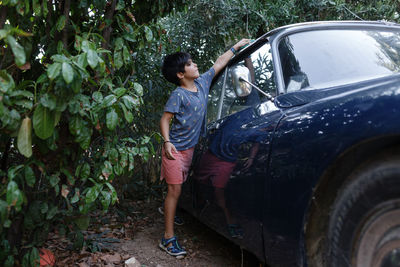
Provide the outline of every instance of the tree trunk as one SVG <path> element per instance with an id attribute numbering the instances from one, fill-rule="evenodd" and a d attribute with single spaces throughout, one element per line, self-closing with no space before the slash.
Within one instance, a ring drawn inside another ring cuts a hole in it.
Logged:
<path id="1" fill-rule="evenodd" d="M 7 8 L 6 6 L 2 6 L 0 9 L 0 28 L 1 30 L 4 26 L 6 19 L 7 12 Z"/>
<path id="2" fill-rule="evenodd" d="M 47 2 L 47 6 L 48 12 L 46 20 L 47 20 L 46 27 L 46 33 L 48 40 L 52 40 L 50 38 L 50 33 L 51 27 L 50 22 L 52 21 L 53 13 L 53 7 L 52 0 L 48 0 Z"/>
<path id="3" fill-rule="evenodd" d="M 1 160 L 1 169 L 5 172 L 7 172 L 7 167 L 9 151 L 11 146 L 11 139 L 12 138 L 8 139 L 4 149 L 3 156 Z"/>
<path id="4" fill-rule="evenodd" d="M 111 5 L 109 1 L 107 4 L 107 5 L 104 18 L 104 21 L 111 20 L 114 14 L 115 9 L 117 1 L 118 0 L 112 0 Z M 103 36 L 104 40 L 102 44 L 102 48 L 107 49 L 108 47 L 108 43 L 109 43 L 112 30 L 111 24 L 104 28 L 103 32 Z"/>
<path id="5" fill-rule="evenodd" d="M 62 35 L 62 40 L 64 47 L 64 49 L 67 49 L 68 41 L 68 32 L 69 16 L 70 10 L 71 0 L 65 0 L 64 5 L 64 10 L 63 12 L 66 19 L 65 22 L 65 24 Z"/>

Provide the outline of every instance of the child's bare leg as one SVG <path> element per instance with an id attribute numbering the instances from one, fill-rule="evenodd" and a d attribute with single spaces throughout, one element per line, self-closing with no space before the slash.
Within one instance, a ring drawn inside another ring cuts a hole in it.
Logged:
<path id="1" fill-rule="evenodd" d="M 178 200 L 181 193 L 181 184 L 168 184 L 168 191 L 164 204 L 165 229 L 164 237 L 166 238 L 170 238 L 174 236 L 174 219 Z"/>
<path id="2" fill-rule="evenodd" d="M 223 188 L 215 188 L 215 194 L 217 205 L 223 210 L 228 224 L 233 224 L 234 222 L 234 220 L 230 212 L 226 206 L 225 195 L 225 189 Z"/>

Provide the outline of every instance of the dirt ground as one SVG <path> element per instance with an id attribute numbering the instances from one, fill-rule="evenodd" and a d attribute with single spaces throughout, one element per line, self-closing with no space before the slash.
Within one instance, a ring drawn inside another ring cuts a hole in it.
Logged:
<path id="1" fill-rule="evenodd" d="M 117 266 L 124 266 L 125 261 L 133 257 L 144 267 L 192 266 L 196 267 L 205 266 L 209 267 L 232 266 L 260 266 L 252 255 L 236 246 L 223 237 L 199 222 L 189 214 L 183 211 L 178 212 L 185 222 L 183 226 L 175 226 L 175 230 L 180 242 L 188 251 L 188 255 L 183 259 L 177 259 L 168 255 L 157 247 L 163 232 L 163 216 L 156 210 L 162 203 L 155 201 L 148 203 L 141 201 L 133 201 L 125 204 L 131 210 L 122 212 L 118 209 L 114 209 L 103 216 L 101 212 L 93 213 L 90 228 L 84 232 L 85 241 L 87 245 L 82 251 L 73 250 L 71 242 L 66 238 L 54 233 L 50 236 L 45 246 L 54 253 L 56 260 L 56 266 L 77 266 L 81 267 L 94 266 L 112 267 Z M 101 249 L 101 251 L 93 252 Z"/>

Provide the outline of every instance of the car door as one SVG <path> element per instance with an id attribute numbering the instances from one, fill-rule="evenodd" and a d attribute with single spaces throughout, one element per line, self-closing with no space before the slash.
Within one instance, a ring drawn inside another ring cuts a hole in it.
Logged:
<path id="1" fill-rule="evenodd" d="M 265 201 L 265 182 L 268 164 L 269 149 L 275 127 L 283 114 L 265 94 L 276 95 L 276 89 L 273 75 L 272 58 L 269 44 L 265 41 L 258 44 L 244 55 L 238 58 L 217 77 L 210 91 L 208 102 L 207 121 L 207 132 L 196 147 L 193 162 L 192 172 L 184 186 L 180 205 L 189 210 L 203 222 L 241 246 L 251 251 L 260 258 L 264 260 L 264 245 L 262 231 L 262 211 Z M 238 66 L 245 66 L 249 71 L 248 78 L 260 91 L 252 87 L 249 95 L 240 98 L 235 92 L 234 69 Z"/>

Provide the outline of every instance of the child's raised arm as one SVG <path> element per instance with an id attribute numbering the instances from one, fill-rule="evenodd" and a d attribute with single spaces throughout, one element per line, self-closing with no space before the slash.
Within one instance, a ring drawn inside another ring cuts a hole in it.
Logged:
<path id="1" fill-rule="evenodd" d="M 250 39 L 242 39 L 237 43 L 229 50 L 227 51 L 217 59 L 213 66 L 213 67 L 215 71 L 215 75 L 217 75 L 221 69 L 225 67 L 228 62 L 232 57 L 234 55 L 234 51 L 238 51 L 241 47 L 249 43 L 250 41 Z"/>

